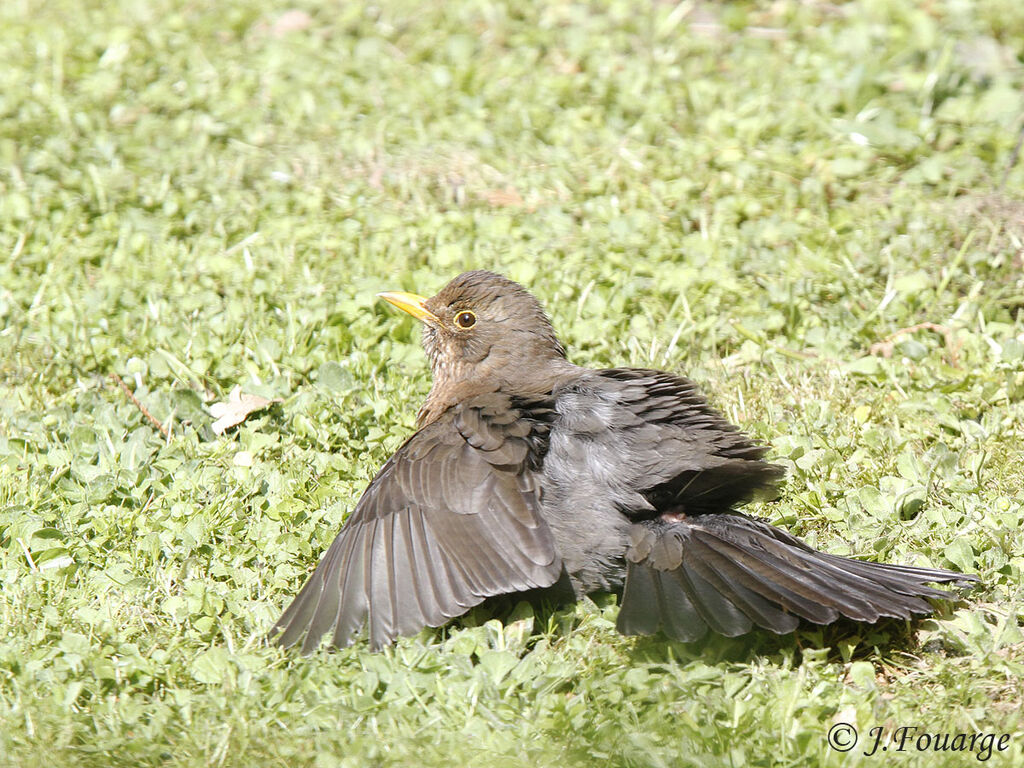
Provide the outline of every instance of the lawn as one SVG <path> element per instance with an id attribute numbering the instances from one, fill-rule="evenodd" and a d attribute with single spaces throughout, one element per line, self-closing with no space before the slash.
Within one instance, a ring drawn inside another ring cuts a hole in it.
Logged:
<path id="1" fill-rule="evenodd" d="M 1024 532 L 1024 163 L 1014 152 L 1024 128 L 1024 5 L 1017 0 L 716 3 L 447 0 L 276 4 L 271 0 L 2 0 L 0 29 L 0 766 L 825 766 L 1024 765 Z M 526 284 L 545 304 L 573 362 L 593 366 L 635 365 L 684 372 L 790 470 L 780 499 L 750 508 L 829 552 L 979 573 L 983 584 L 930 619 L 711 639 L 690 645 L 616 635 L 614 597 L 563 608 L 481 611 L 373 654 L 365 645 L 305 657 L 266 646 L 263 636 L 313 568 L 372 475 L 409 433 L 430 381 L 415 322 L 373 298 L 388 288 L 430 294 L 466 268 L 492 268 Z M 219 436 L 209 409 L 235 388 L 280 401 Z M 917 733 L 1010 734 L 1004 751 L 917 752 Z M 900 754 L 870 754 L 872 728 L 919 727 Z M 826 733 L 842 722 L 858 728 L 862 743 L 846 754 L 830 748 Z"/>

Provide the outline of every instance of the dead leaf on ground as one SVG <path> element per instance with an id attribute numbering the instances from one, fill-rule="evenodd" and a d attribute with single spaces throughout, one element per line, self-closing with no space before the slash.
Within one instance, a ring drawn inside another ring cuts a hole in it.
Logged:
<path id="1" fill-rule="evenodd" d="M 958 353 L 960 345 L 955 339 L 953 330 L 946 326 L 929 322 L 923 322 L 906 328 L 901 328 L 883 340 L 873 343 L 869 349 L 870 354 L 887 358 L 891 358 L 894 352 L 896 342 L 900 337 L 922 330 L 929 330 L 942 336 L 945 343 L 948 362 L 956 368 L 958 361 Z"/>
<path id="2" fill-rule="evenodd" d="M 313 24 L 313 18 L 307 12 L 300 9 L 291 9 L 282 12 L 275 18 L 271 20 L 263 18 L 254 23 L 250 30 L 254 38 L 263 41 L 270 37 L 280 39 L 293 32 L 301 32 L 311 28 Z M 226 41 L 231 38 L 228 33 L 221 33 L 221 37 Z"/>
<path id="3" fill-rule="evenodd" d="M 240 386 L 236 385 L 230 393 L 226 402 L 213 403 L 209 408 L 209 412 L 216 420 L 211 427 L 216 435 L 223 434 L 226 430 L 243 422 L 251 413 L 261 410 L 274 403 L 283 402 L 281 398 L 268 399 L 260 396 L 242 393 Z"/>
<path id="4" fill-rule="evenodd" d="M 313 21 L 312 17 L 304 11 L 299 9 L 292 9 L 284 12 L 274 21 L 270 28 L 270 35 L 280 38 L 292 31 L 302 31 L 307 29 L 312 25 Z"/>
<path id="5" fill-rule="evenodd" d="M 511 187 L 503 189 L 490 189 L 486 190 L 481 194 L 484 200 L 493 207 L 524 207 L 525 203 L 518 191 Z"/>

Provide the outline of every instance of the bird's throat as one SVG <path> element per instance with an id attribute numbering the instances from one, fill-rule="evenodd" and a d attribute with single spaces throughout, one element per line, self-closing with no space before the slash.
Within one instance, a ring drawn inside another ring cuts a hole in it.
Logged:
<path id="1" fill-rule="evenodd" d="M 417 416 L 417 427 L 422 428 L 434 422 L 449 409 L 461 402 L 477 395 L 498 391 L 500 387 L 496 382 L 477 379 L 454 380 L 445 378 L 435 378 L 430 391 Z"/>

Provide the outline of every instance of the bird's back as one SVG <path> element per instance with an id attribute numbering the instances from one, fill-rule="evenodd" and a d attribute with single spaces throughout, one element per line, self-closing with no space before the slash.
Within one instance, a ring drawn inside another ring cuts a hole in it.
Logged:
<path id="1" fill-rule="evenodd" d="M 553 393 L 554 418 L 543 468 L 543 504 L 546 517 L 578 593 L 620 588 L 623 569 L 622 560 L 631 523 L 669 515 L 727 512 L 773 486 L 783 473 L 781 468 L 761 460 L 766 448 L 755 443 L 713 410 L 691 381 L 659 371 L 620 368 L 596 371 L 585 370 Z"/>

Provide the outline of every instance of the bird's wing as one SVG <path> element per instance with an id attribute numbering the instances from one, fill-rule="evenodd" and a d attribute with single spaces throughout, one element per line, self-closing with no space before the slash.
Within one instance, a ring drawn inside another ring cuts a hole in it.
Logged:
<path id="1" fill-rule="evenodd" d="M 616 403 L 632 422 L 622 424 L 622 437 L 628 448 L 630 465 L 639 469 L 634 487 L 656 511 L 682 511 L 690 514 L 725 511 L 773 488 L 785 472 L 782 467 L 763 461 L 766 447 L 752 440 L 713 409 L 691 381 L 665 372 L 641 369 L 610 369 L 598 372 L 602 386 L 610 389 Z"/>
<path id="2" fill-rule="evenodd" d="M 428 626 L 438 626 L 491 596 L 549 586 L 557 581 L 562 566 L 550 532 L 540 513 L 538 478 L 532 470 L 542 448 L 544 425 L 497 394 L 479 396 L 454 408 L 412 436 L 385 465 L 368 488 L 311 577 L 271 631 L 280 645 L 291 646 L 304 637 L 302 652 L 311 652 L 325 633 L 332 632 L 332 646 L 347 647 L 360 627 L 368 623 L 370 643 L 375 649 Z"/>

